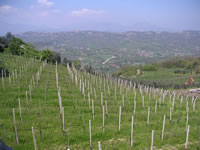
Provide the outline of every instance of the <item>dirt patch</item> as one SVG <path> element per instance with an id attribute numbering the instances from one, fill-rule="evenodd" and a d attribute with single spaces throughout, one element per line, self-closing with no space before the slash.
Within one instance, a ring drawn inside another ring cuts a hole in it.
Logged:
<path id="1" fill-rule="evenodd" d="M 178 94 L 181 94 L 187 96 L 187 95 L 190 96 L 196 96 L 200 97 L 200 93 L 193 93 L 189 92 L 189 89 L 184 90 L 186 89 L 180 89 L 182 90 L 178 90 L 174 91 Z"/>

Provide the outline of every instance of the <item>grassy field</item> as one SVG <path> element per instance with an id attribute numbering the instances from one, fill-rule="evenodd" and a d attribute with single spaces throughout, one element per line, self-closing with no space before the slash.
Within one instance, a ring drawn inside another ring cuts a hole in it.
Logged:
<path id="1" fill-rule="evenodd" d="M 159 89 L 147 88 L 142 86 L 136 89 L 127 82 L 108 78 L 104 79 L 101 75 L 96 76 L 81 72 L 72 69 L 68 72 L 67 68 L 58 64 L 58 84 L 61 88 L 60 94 L 62 98 L 62 106 L 64 109 L 65 135 L 63 132 L 63 120 L 60 114 L 58 95 L 58 91 L 56 83 L 56 65 L 47 64 L 38 60 L 15 56 L 10 56 L 3 54 L 0 58 L 3 62 L 5 67 L 12 73 L 9 85 L 9 77 L 3 78 L 0 88 L 0 138 L 9 146 L 16 150 L 30 150 L 34 148 L 32 132 L 31 128 L 34 127 L 37 144 L 38 149 L 55 150 L 65 150 L 67 145 L 72 149 L 90 149 L 89 119 L 92 123 L 92 139 L 93 149 L 98 149 L 98 141 L 101 142 L 102 149 L 150 149 L 152 137 L 152 130 L 154 130 L 154 149 L 184 149 L 186 140 L 186 127 L 190 126 L 189 134 L 188 149 L 200 149 L 200 104 L 199 99 L 190 97 L 186 98 L 168 91 L 163 91 Z M 16 143 L 15 131 L 13 121 L 13 108 L 15 109 L 16 117 L 16 122 L 19 140 L 19 144 Z M 133 147 L 130 146 L 131 128 L 131 117 L 134 116 L 133 141 Z M 101 104 L 105 106 L 105 120 L 104 133 L 102 129 L 103 117 L 103 110 Z M 161 139 L 163 124 L 163 118 L 166 114 L 166 120 L 164 132 L 164 140 Z M 20 121 L 19 103 L 17 99 L 21 98 L 22 121 Z M 119 107 L 122 107 L 121 123 L 120 124 L 121 128 L 119 132 Z M 37 84 L 37 80 L 36 73 L 40 70 L 40 79 Z M 94 101 L 94 120 L 92 114 L 92 98 Z M 149 119 L 149 125 L 147 125 L 148 109 L 150 110 Z M 172 117 L 170 122 L 170 108 L 173 109 Z M 103 93 L 103 104 L 101 100 L 101 93 Z M 15 69 L 18 75 L 12 74 Z M 31 97 L 29 87 L 31 84 Z M 26 99 L 26 90 L 28 93 Z M 185 111 L 188 107 L 188 113 Z M 90 102 L 88 96 L 90 94 Z M 136 109 L 134 114 L 134 106 Z M 188 115 L 188 123 L 187 120 L 187 113 Z"/>
<path id="2" fill-rule="evenodd" d="M 157 71 L 144 71 L 144 73 L 140 76 L 138 76 L 137 80 L 155 81 L 157 81 L 163 83 L 171 83 L 169 82 L 177 84 L 183 84 L 187 81 L 188 81 L 190 77 L 194 77 L 193 78 L 197 84 L 198 83 L 200 82 L 200 75 L 194 75 L 187 73 L 189 74 L 175 74 L 174 71 L 176 69 L 165 69 L 163 68 Z"/>
<path id="3" fill-rule="evenodd" d="M 154 70 L 143 70 L 143 69 L 141 65 L 140 69 L 141 73 L 140 75 L 136 75 L 137 66 L 127 66 L 123 67 L 113 74 L 115 76 L 119 76 L 125 79 L 127 79 L 140 83 L 153 86 L 156 87 L 168 89 L 170 88 L 174 89 L 187 88 L 200 87 L 200 74 L 198 74 L 192 73 L 185 69 L 185 70 L 182 68 L 168 68 L 159 66 Z M 189 86 L 185 86 L 185 84 L 190 78 L 191 76 L 194 80 Z M 175 71 L 186 71 L 183 73 L 178 73 Z M 147 64 L 143 66 L 143 67 L 147 67 L 151 65 Z M 160 64 L 157 65 L 161 65 L 161 62 Z M 153 84 L 156 83 L 156 85 Z"/>

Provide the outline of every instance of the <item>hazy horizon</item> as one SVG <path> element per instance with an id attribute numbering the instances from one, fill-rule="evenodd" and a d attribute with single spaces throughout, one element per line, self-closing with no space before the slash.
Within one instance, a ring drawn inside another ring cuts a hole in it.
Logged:
<path id="1" fill-rule="evenodd" d="M 200 30 L 200 21 L 199 17 L 200 11 L 200 1 L 196 0 L 178 0 L 174 1 L 162 0 L 158 1 L 154 0 L 128 0 L 124 1 L 114 0 L 105 1 L 107 0 L 98 1 L 86 0 L 82 1 L 78 0 L 71 1 L 59 0 L 19 0 L 15 1 L 11 0 L 2 0 L 0 3 L 0 25 L 1 27 L 0 34 L 4 34 L 9 31 L 14 33 L 18 33 L 30 31 L 47 32 L 76 31 L 75 30 L 81 31 L 85 30 L 100 31 L 119 32 L 134 31 L 167 31 L 172 32 L 188 30 Z"/>

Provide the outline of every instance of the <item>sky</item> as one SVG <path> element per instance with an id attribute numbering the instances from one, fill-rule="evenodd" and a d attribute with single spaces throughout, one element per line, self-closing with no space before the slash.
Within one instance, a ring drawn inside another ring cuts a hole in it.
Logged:
<path id="1" fill-rule="evenodd" d="M 62 31 L 85 30 L 116 31 L 145 30 L 162 30 L 171 31 L 194 30 L 200 30 L 200 0 L 0 0 L 0 34 L 5 33 L 8 31 L 16 32 L 35 31 Z"/>

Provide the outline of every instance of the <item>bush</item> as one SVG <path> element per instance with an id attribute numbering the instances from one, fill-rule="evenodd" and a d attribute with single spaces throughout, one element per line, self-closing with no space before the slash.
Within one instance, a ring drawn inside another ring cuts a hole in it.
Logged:
<path id="1" fill-rule="evenodd" d="M 42 53 L 42 60 L 47 60 L 48 63 L 51 59 L 52 61 L 53 55 L 53 54 L 50 50 L 46 49 L 47 50 L 43 50 Z"/>
<path id="2" fill-rule="evenodd" d="M 68 58 L 64 58 L 62 63 L 63 63 L 66 67 L 68 63 L 71 68 L 72 64 L 72 61 L 67 59 Z"/>
<path id="3" fill-rule="evenodd" d="M 165 68 L 184 68 L 186 66 L 186 62 L 182 59 L 180 59 L 176 58 L 178 59 L 173 59 L 166 61 L 165 61 L 161 63 L 161 66 Z"/>
<path id="4" fill-rule="evenodd" d="M 79 70 L 81 67 L 81 62 L 79 60 L 75 60 L 74 62 L 73 60 L 73 64 L 75 68 Z"/>
<path id="5" fill-rule="evenodd" d="M 52 63 L 54 63 L 55 64 L 57 60 L 57 63 L 61 63 L 61 58 L 60 53 L 54 52 L 53 51 Z"/>
<path id="6" fill-rule="evenodd" d="M 143 71 L 157 71 L 158 69 L 158 67 L 157 66 L 152 64 L 153 65 L 144 65 L 142 68 Z"/>
<path id="7" fill-rule="evenodd" d="M 176 74 L 186 74 L 188 72 L 185 70 L 178 70 L 180 69 L 176 70 L 173 72 Z"/>

